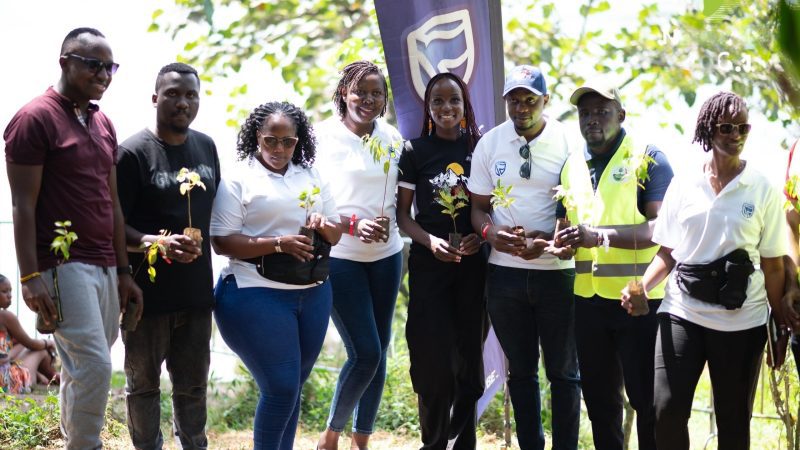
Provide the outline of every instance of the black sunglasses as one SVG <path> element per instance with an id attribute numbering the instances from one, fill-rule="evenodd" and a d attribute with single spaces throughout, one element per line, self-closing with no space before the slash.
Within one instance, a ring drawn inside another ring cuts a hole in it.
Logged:
<path id="1" fill-rule="evenodd" d="M 274 149 L 278 147 L 278 145 L 282 146 L 285 149 L 293 149 L 298 142 L 299 137 L 287 137 L 279 138 L 274 136 L 266 135 L 261 135 L 262 142 L 267 148 Z"/>
<path id="2" fill-rule="evenodd" d="M 726 135 L 732 133 L 734 129 L 738 128 L 738 133 L 741 135 L 748 135 L 751 129 L 751 124 L 747 123 L 737 124 L 725 123 L 716 124 L 717 129 L 719 130 L 720 134 Z"/>
<path id="3" fill-rule="evenodd" d="M 522 165 L 519 172 L 520 177 L 526 179 L 530 179 L 531 171 L 531 154 L 530 149 L 528 143 L 527 143 L 520 147 L 519 151 L 519 155 L 526 160 Z"/>
<path id="4" fill-rule="evenodd" d="M 119 63 L 109 62 L 104 62 L 97 59 L 84 57 L 73 53 L 69 53 L 62 56 L 62 58 L 74 58 L 79 60 L 92 72 L 96 75 L 102 69 L 106 71 L 108 75 L 113 75 L 117 71 L 119 67 Z"/>

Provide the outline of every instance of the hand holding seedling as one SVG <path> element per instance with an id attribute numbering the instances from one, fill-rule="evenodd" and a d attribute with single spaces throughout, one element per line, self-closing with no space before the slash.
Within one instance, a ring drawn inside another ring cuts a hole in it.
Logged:
<path id="1" fill-rule="evenodd" d="M 311 238 L 303 235 L 284 235 L 280 237 L 280 244 L 282 252 L 291 255 L 301 262 L 310 261 L 314 258 L 313 251 L 314 248 L 312 244 Z"/>
<path id="2" fill-rule="evenodd" d="M 516 256 L 526 248 L 526 238 L 512 232 L 512 227 L 505 225 L 491 225 L 487 233 L 486 240 L 496 250 L 503 253 L 507 253 Z"/>
<path id="3" fill-rule="evenodd" d="M 621 292 L 621 307 L 625 309 L 630 316 L 637 316 L 646 315 L 649 309 L 649 308 L 644 309 L 636 308 L 636 304 L 644 304 L 646 307 L 648 298 L 644 290 L 639 294 L 632 294 L 630 291 L 630 286 L 626 285 Z"/>
<path id="4" fill-rule="evenodd" d="M 532 238 L 532 243 L 528 245 L 521 251 L 515 255 L 526 260 L 530 260 L 538 258 L 544 253 L 546 248 L 550 246 L 550 242 L 542 237 L 541 236 L 537 236 Z"/>
<path id="5" fill-rule="evenodd" d="M 166 247 L 166 256 L 170 259 L 182 263 L 190 263 L 197 259 L 202 253 L 201 242 L 195 241 L 190 236 L 182 235 L 170 235 L 165 238 L 163 242 Z"/>
<path id="6" fill-rule="evenodd" d="M 449 244 L 447 240 L 437 237 L 430 233 L 430 238 L 429 247 L 435 258 L 443 262 L 454 262 L 456 263 L 461 261 L 461 252 Z"/>
<path id="7" fill-rule="evenodd" d="M 375 221 L 368 219 L 362 219 L 364 218 L 358 220 L 357 227 L 357 232 L 356 234 L 363 243 L 370 243 L 382 241 L 387 234 L 387 230 Z"/>
<path id="8" fill-rule="evenodd" d="M 596 230 L 584 224 L 577 224 L 560 231 L 555 238 L 558 243 L 562 246 L 590 248 L 596 247 L 598 240 L 598 234 Z"/>
<path id="9" fill-rule="evenodd" d="M 480 245 L 481 241 L 476 233 L 472 233 L 462 238 L 461 245 L 459 249 L 462 255 L 472 255 L 478 252 Z"/>

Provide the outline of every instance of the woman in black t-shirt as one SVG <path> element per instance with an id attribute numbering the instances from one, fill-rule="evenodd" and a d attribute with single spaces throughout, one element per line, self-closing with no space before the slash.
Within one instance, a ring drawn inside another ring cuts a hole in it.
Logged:
<path id="1" fill-rule="evenodd" d="M 411 363 L 411 380 L 418 398 L 422 440 L 425 448 L 446 448 L 448 440 L 455 439 L 455 449 L 475 449 L 476 404 L 483 391 L 482 348 L 485 309 L 483 300 L 485 259 L 480 250 L 480 240 L 470 225 L 470 203 L 465 181 L 469 175 L 472 152 L 480 136 L 464 82 L 457 75 L 442 73 L 433 77 L 426 88 L 422 136 L 407 143 L 399 163 L 397 218 L 399 227 L 413 239 L 409 261 L 409 282 L 410 298 L 406 331 Z M 449 239 L 452 232 L 463 235 L 460 243 Z M 409 212 L 413 201 L 416 213 L 413 220 Z"/>

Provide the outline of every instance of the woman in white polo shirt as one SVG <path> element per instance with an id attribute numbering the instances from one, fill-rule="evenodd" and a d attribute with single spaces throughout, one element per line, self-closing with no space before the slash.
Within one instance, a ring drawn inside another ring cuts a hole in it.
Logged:
<path id="1" fill-rule="evenodd" d="M 327 430 L 321 436 L 318 445 L 320 449 L 337 449 L 339 436 L 352 413 L 353 417 L 352 436 L 354 448 L 365 449 L 374 424 L 383 390 L 386 368 L 386 353 L 390 341 L 392 320 L 401 277 L 403 245 L 395 219 L 395 191 L 397 179 L 397 157 L 375 160 L 364 143 L 365 138 L 377 139 L 384 148 L 391 146 L 399 150 L 403 139 L 396 129 L 380 118 L 385 112 L 388 98 L 386 80 L 378 67 L 369 61 L 358 61 L 346 66 L 333 96 L 333 100 L 337 115 L 323 122 L 317 129 L 319 141 L 317 168 L 330 186 L 340 217 L 342 240 L 332 251 L 330 276 L 333 292 L 332 318 L 346 348 L 348 358 L 341 370 L 332 402 Z M 373 220 L 380 215 L 389 217 L 388 230 Z M 384 163 L 390 161 L 388 174 L 384 172 Z"/>
<path id="2" fill-rule="evenodd" d="M 722 91 L 704 102 L 699 114 L 694 138 L 710 156 L 703 166 L 674 179 L 667 192 L 654 230 L 653 241 L 662 246 L 642 279 L 646 291 L 669 275 L 666 293 L 658 314 L 659 326 L 655 355 L 655 383 L 656 437 L 658 449 L 689 449 L 688 421 L 697 382 L 707 362 L 714 395 L 719 449 L 749 449 L 749 424 L 757 379 L 766 338 L 767 303 L 773 307 L 779 323 L 783 323 L 784 309 L 780 301 L 784 285 L 783 256 L 786 252 L 781 198 L 765 177 L 750 167 L 740 156 L 750 129 L 747 108 L 743 100 L 735 94 Z M 709 282 L 722 272 L 735 269 L 717 269 L 722 257 L 745 268 L 744 275 L 728 275 L 726 283 Z M 623 291 L 623 307 L 630 307 L 630 295 Z M 743 261 L 735 261 L 736 249 L 742 252 Z M 697 276 L 698 283 L 692 284 L 691 276 Z"/>
<path id="3" fill-rule="evenodd" d="M 321 348 L 327 330 L 332 298 L 329 282 L 299 284 L 295 281 L 260 274 L 252 259 L 265 256 L 259 263 L 266 265 L 270 255 L 287 254 L 300 261 L 311 261 L 314 257 L 310 238 L 298 232 L 303 224 L 317 231 L 315 237 L 335 245 L 340 238 L 336 208 L 327 185 L 311 166 L 314 161 L 316 143 L 313 131 L 303 111 L 288 102 L 271 102 L 256 107 L 242 127 L 238 137 L 237 154 L 242 163 L 222 178 L 213 206 L 210 229 L 212 244 L 217 253 L 229 257 L 215 289 L 216 305 L 214 315 L 221 334 L 227 344 L 242 360 L 259 386 L 260 395 L 254 420 L 254 449 L 292 449 L 299 413 L 301 388 L 311 371 Z M 298 206 L 300 192 L 313 190 L 314 185 L 321 190 L 309 212 Z M 293 260 L 278 262 L 279 268 L 289 267 Z"/>

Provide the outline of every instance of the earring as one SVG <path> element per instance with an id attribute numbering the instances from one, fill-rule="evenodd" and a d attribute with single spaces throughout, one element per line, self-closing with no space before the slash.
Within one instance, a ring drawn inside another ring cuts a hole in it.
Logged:
<path id="1" fill-rule="evenodd" d="M 460 128 L 463 130 L 465 130 L 467 126 L 466 119 L 467 118 L 462 118 L 460 122 Z"/>
<path id="2" fill-rule="evenodd" d="M 430 136 L 432 133 L 433 123 L 432 125 L 432 121 L 429 117 L 428 124 L 428 135 Z"/>

